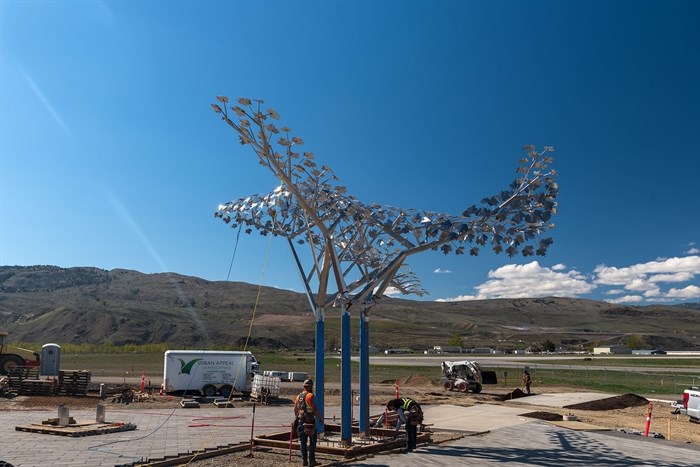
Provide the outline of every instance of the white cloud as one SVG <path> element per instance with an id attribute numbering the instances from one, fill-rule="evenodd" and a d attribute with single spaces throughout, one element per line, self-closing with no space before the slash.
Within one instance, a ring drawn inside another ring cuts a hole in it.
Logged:
<path id="1" fill-rule="evenodd" d="M 452 272 L 452 271 L 448 269 L 444 270 L 440 268 L 438 268 L 433 271 L 433 272 L 437 274 L 451 274 Z"/>
<path id="2" fill-rule="evenodd" d="M 611 289 L 602 293 L 609 295 L 614 295 L 624 293 L 624 290 L 622 289 Z"/>
<path id="3" fill-rule="evenodd" d="M 446 302 L 463 301 L 480 300 L 485 298 L 483 298 L 478 296 L 470 295 L 461 295 L 456 297 L 450 298 L 439 298 L 434 301 L 441 302 Z"/>
<path id="4" fill-rule="evenodd" d="M 685 271 L 687 272 L 683 272 L 664 274 L 659 274 L 653 275 L 648 278 L 649 282 L 686 282 L 692 280 L 695 274 Z"/>
<path id="5" fill-rule="evenodd" d="M 476 287 L 478 295 L 464 295 L 452 298 L 442 299 L 438 301 L 458 301 L 503 298 L 529 298 L 549 296 L 572 297 L 591 292 L 596 286 L 583 279 L 580 273 L 574 270 L 567 272 L 558 272 L 550 268 L 540 266 L 537 260 L 524 265 L 510 264 L 489 272 L 488 281 Z"/>
<path id="6" fill-rule="evenodd" d="M 686 287 L 681 289 L 671 288 L 665 295 L 665 297 L 679 299 L 683 299 L 700 300 L 700 287 L 694 285 L 690 285 Z"/>
<path id="7" fill-rule="evenodd" d="M 547 296 L 576 297 L 590 293 L 598 287 L 617 286 L 600 292 L 605 295 L 626 295 L 606 300 L 611 303 L 660 303 L 693 300 L 700 300 L 700 286 L 690 285 L 663 290 L 662 285 L 671 283 L 678 284 L 690 281 L 700 274 L 700 256 L 689 256 L 680 258 L 666 258 L 619 268 L 602 264 L 596 267 L 593 276 L 589 277 L 576 270 L 566 271 L 566 265 L 559 263 L 549 268 L 542 266 L 536 261 L 524 265 L 510 264 L 489 272 L 487 281 L 477 286 L 475 295 L 466 294 L 450 298 L 441 298 L 436 301 L 460 301 L 502 298 L 530 298 Z"/>
<path id="8" fill-rule="evenodd" d="M 643 278 L 636 278 L 631 280 L 629 284 L 625 285 L 625 290 L 638 291 L 647 291 L 655 289 L 659 289 L 654 284 L 647 280 Z"/>
<path id="9" fill-rule="evenodd" d="M 390 286 L 388 287 L 387 287 L 383 294 L 383 296 L 398 296 L 402 295 L 402 292 L 398 289 L 394 287 Z M 375 291 L 376 293 L 376 288 Z"/>
<path id="10" fill-rule="evenodd" d="M 691 255 L 695 255 L 699 253 L 700 253 L 700 249 L 696 248 L 692 247 L 694 248 L 690 248 L 686 253 Z"/>
<path id="11" fill-rule="evenodd" d="M 620 303 L 634 303 L 643 302 L 644 298 L 640 296 L 636 295 L 625 295 L 627 296 L 620 297 L 615 299 L 605 300 L 606 302 L 615 304 Z"/>
<path id="12" fill-rule="evenodd" d="M 594 271 L 597 275 L 597 279 L 594 282 L 601 285 L 625 285 L 636 279 L 640 279 L 645 280 L 652 275 L 667 274 L 675 275 L 681 273 L 686 273 L 690 275 L 689 281 L 695 275 L 700 273 L 700 256 L 689 256 L 680 258 L 676 257 L 639 264 L 624 268 L 610 267 L 603 264 L 596 267 Z"/>
<path id="13" fill-rule="evenodd" d="M 649 289 L 644 292 L 644 297 L 651 298 L 659 297 L 663 295 L 661 291 L 658 287 L 654 287 L 654 288 Z"/>
<path id="14" fill-rule="evenodd" d="M 700 295 L 698 287 L 693 285 L 683 288 L 673 288 L 666 292 L 661 289 L 660 284 L 687 282 L 693 280 L 696 275 L 700 273 L 700 256 L 686 256 L 688 257 L 662 259 L 621 268 L 598 265 L 594 272 L 598 275 L 593 282 L 599 285 L 622 285 L 625 290 L 641 293 L 643 295 L 630 295 L 610 300 L 611 303 L 636 302 L 643 300 L 647 302 L 666 302 L 677 300 L 697 299 Z"/>
<path id="15" fill-rule="evenodd" d="M 570 276 L 577 279 L 586 280 L 586 276 L 583 274 L 575 270 L 573 270 L 569 272 L 569 274 Z"/>

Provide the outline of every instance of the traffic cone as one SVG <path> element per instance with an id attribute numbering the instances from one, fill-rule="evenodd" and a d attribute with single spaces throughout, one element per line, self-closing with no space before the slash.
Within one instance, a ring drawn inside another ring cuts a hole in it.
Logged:
<path id="1" fill-rule="evenodd" d="M 644 437 L 648 437 L 652 418 L 652 406 L 651 402 L 648 406 L 646 416 L 645 424 Z"/>

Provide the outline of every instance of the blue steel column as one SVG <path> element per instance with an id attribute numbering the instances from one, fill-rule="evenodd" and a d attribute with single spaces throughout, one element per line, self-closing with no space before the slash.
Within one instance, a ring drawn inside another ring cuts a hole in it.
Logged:
<path id="1" fill-rule="evenodd" d="M 360 357 L 359 380 L 359 431 L 366 436 L 370 436 L 369 417 L 369 332 L 368 325 L 369 317 L 365 309 L 360 312 Z"/>
<path id="2" fill-rule="evenodd" d="M 341 356 L 341 447 L 349 447 L 352 443 L 352 391 L 351 366 L 350 313 L 347 307 L 349 305 L 344 302 L 341 317 L 341 346 L 342 344 Z"/>
<path id="3" fill-rule="evenodd" d="M 325 418 L 324 399 L 325 353 L 325 325 L 323 308 L 321 308 L 316 319 L 316 338 L 315 361 L 315 396 L 317 405 L 323 417 Z M 319 419 L 317 422 L 317 430 L 320 434 L 324 432 L 324 426 Z"/>

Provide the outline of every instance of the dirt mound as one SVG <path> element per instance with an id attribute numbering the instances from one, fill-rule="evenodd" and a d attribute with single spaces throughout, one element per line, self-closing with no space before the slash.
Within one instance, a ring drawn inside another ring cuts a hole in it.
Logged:
<path id="1" fill-rule="evenodd" d="M 517 388 L 512 391 L 508 393 L 501 396 L 499 396 L 497 400 L 503 401 L 507 400 L 520 398 L 525 397 L 527 397 L 527 393 L 526 395 L 520 388 Z"/>
<path id="2" fill-rule="evenodd" d="M 426 376 L 422 375 L 414 375 L 416 374 L 406 377 L 399 383 L 404 386 L 433 386 L 434 384 L 432 380 Z"/>
<path id="3" fill-rule="evenodd" d="M 649 401 L 645 398 L 634 394 L 626 394 L 622 395 L 584 403 L 577 404 L 566 406 L 563 408 L 572 409 L 599 411 L 622 409 L 646 405 Z"/>
<path id="4" fill-rule="evenodd" d="M 541 420 L 550 421 L 563 421 L 563 416 L 559 414 L 554 413 L 537 411 L 538 412 L 532 412 L 520 415 L 526 417 L 533 418 Z"/>

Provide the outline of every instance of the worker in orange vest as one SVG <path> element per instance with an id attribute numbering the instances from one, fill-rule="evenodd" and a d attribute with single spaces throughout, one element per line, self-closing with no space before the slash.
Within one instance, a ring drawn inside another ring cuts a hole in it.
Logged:
<path id="1" fill-rule="evenodd" d="M 303 391 L 296 397 L 294 409 L 295 422 L 299 436 L 301 454 L 303 462 L 303 466 L 312 466 L 317 465 L 315 459 L 315 452 L 318 434 L 316 428 L 316 419 L 323 423 L 323 418 L 317 406 L 313 390 L 313 381 L 308 379 L 303 382 Z"/>

